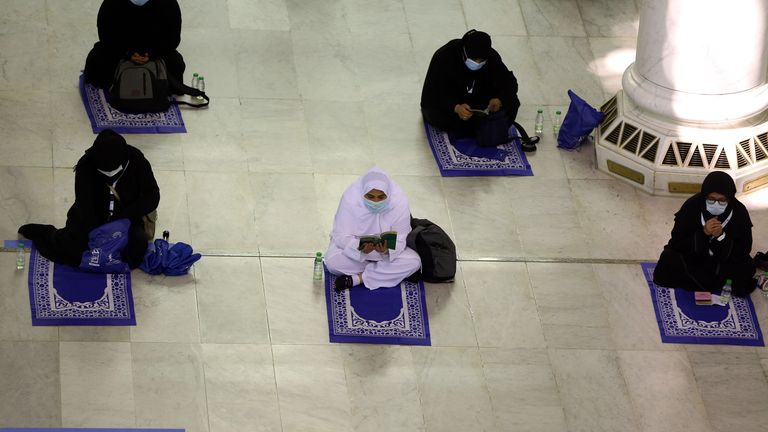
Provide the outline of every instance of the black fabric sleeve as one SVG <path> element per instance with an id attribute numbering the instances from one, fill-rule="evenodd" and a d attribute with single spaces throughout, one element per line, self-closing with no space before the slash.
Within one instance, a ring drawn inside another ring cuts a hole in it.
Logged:
<path id="1" fill-rule="evenodd" d="M 120 19 L 116 5 L 113 0 L 105 0 L 100 7 L 97 18 L 97 25 L 99 41 L 104 44 L 106 49 L 110 52 L 119 52 L 125 49 L 122 38 L 119 34 L 119 30 L 115 25 Z"/>
<path id="2" fill-rule="evenodd" d="M 151 57 L 159 56 L 163 57 L 176 50 L 181 41 L 181 35 L 182 19 L 180 7 L 176 0 L 168 0 L 163 3 L 163 8 L 159 12 L 159 18 L 157 16 L 158 34 L 150 54 Z"/>
<path id="3" fill-rule="evenodd" d="M 78 221 L 76 225 L 88 231 L 93 228 L 99 225 L 99 220 L 95 206 L 95 202 L 94 197 L 97 192 L 93 189 L 94 180 L 90 174 L 84 169 L 77 169 L 75 176 L 75 201 L 76 217 Z"/>
<path id="4" fill-rule="evenodd" d="M 136 178 L 138 191 L 138 196 L 129 203 L 121 202 L 122 208 L 120 212 L 114 219 L 126 217 L 133 221 L 137 221 L 157 208 L 159 204 L 160 196 L 159 187 L 154 176 L 149 162 L 143 157 L 133 160 L 136 164 L 138 174 Z M 135 166 L 130 166 L 131 169 Z"/>

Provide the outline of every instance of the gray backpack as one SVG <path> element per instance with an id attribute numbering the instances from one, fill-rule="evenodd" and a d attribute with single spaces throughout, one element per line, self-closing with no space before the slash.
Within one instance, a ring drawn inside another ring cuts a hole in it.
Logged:
<path id="1" fill-rule="evenodd" d="M 117 110 L 127 113 L 139 113 L 164 112 L 170 107 L 169 86 L 165 63 L 162 59 L 149 61 L 141 66 L 129 60 L 123 60 L 118 64 L 112 86 L 109 91 L 109 104 Z"/>
<path id="2" fill-rule="evenodd" d="M 437 225 L 426 219 L 411 218 L 412 231 L 407 235 L 406 242 L 407 246 L 417 252 L 420 257 L 422 265 L 421 270 L 421 278 L 427 282 L 451 282 L 455 278 L 457 257 L 455 245 L 445 231 Z"/>

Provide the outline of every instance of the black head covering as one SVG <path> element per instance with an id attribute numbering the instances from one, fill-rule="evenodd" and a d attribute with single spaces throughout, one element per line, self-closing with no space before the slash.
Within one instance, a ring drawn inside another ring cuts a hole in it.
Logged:
<path id="1" fill-rule="evenodd" d="M 112 171 L 122 164 L 128 159 L 127 144 L 124 138 L 112 130 L 106 129 L 99 133 L 95 140 L 93 146 L 86 151 L 90 156 L 95 168 L 105 171 Z"/>
<path id="2" fill-rule="evenodd" d="M 719 193 L 725 195 L 730 200 L 734 198 L 736 191 L 736 187 L 734 182 L 730 175 L 721 171 L 713 171 L 706 176 L 702 184 L 701 190 L 701 194 L 705 197 L 713 192 Z"/>
<path id="3" fill-rule="evenodd" d="M 468 58 L 477 59 L 488 59 L 491 54 L 491 37 L 486 33 L 472 29 L 465 34 L 462 38 L 465 52 Z"/>

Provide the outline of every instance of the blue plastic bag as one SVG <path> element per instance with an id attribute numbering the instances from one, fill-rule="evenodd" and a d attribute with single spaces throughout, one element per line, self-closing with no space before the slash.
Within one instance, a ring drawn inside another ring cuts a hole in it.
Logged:
<path id="1" fill-rule="evenodd" d="M 191 266 L 201 258 L 201 254 L 197 253 L 193 253 L 192 247 L 186 243 L 178 242 L 171 245 L 165 239 L 156 239 L 148 248 L 143 261 L 139 268 L 147 273 L 155 275 L 164 274 L 168 276 L 177 276 L 187 274 Z"/>
<path id="2" fill-rule="evenodd" d="M 570 90 L 567 91 L 571 101 L 569 108 L 560 129 L 557 140 L 558 142 L 558 147 L 566 149 L 576 149 L 590 133 L 604 118 L 604 113 L 597 110 L 592 107 L 586 102 Z"/>
<path id="3" fill-rule="evenodd" d="M 130 228 L 130 219 L 119 219 L 100 226 L 94 229 L 89 233 L 88 250 L 83 252 L 79 269 L 94 273 L 128 273 L 130 270 L 128 264 L 122 261 L 121 253 L 128 243 L 128 232 Z"/>

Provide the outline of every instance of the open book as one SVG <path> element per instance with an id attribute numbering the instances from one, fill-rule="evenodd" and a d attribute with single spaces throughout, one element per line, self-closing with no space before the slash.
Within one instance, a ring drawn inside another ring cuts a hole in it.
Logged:
<path id="1" fill-rule="evenodd" d="M 360 241 L 358 248 L 361 251 L 366 243 L 371 243 L 375 245 L 384 243 L 386 240 L 388 249 L 394 250 L 396 246 L 397 232 L 393 231 L 389 231 L 379 234 L 371 234 L 359 236 L 358 237 Z"/>

